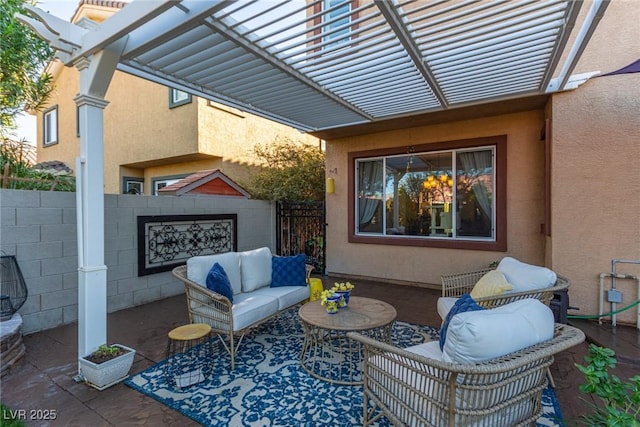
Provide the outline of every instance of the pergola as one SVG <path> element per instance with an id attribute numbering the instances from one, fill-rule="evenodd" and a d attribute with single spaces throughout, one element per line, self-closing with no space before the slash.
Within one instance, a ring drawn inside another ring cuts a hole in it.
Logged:
<path id="1" fill-rule="evenodd" d="M 211 0 L 135 0 L 100 24 L 82 19 L 74 25 L 30 6 L 31 17 L 17 16 L 56 49 L 56 57 L 67 66 L 80 69 L 80 92 L 74 99 L 80 111 L 80 156 L 76 163 L 79 284 L 79 355 L 84 355 L 106 341 L 106 267 L 104 263 L 103 140 L 103 110 L 108 103 L 104 98 L 115 69 L 310 132 L 318 132 L 511 99 L 517 99 L 572 89 L 592 75 L 571 74 L 608 4 L 607 0 L 594 0 L 582 11 L 583 2 L 564 0 L 479 0 L 255 0 L 233 1 Z"/>

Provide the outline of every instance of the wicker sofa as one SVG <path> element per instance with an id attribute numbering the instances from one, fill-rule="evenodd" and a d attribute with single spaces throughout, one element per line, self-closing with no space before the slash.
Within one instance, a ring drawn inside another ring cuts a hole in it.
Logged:
<path id="1" fill-rule="evenodd" d="M 463 363 L 444 360 L 435 341 L 403 350 L 352 331 L 348 336 L 362 344 L 364 348 L 363 378 L 364 382 L 364 414 L 363 425 L 368 426 L 384 415 L 393 425 L 428 426 L 476 426 L 497 427 L 533 425 L 542 413 L 541 399 L 543 390 L 548 384 L 547 371 L 557 353 L 576 345 L 585 339 L 584 333 L 576 328 L 561 324 L 552 325 L 552 338 L 505 355 L 477 363 Z"/>
<path id="2" fill-rule="evenodd" d="M 250 251 L 234 252 L 205 256 L 198 256 L 188 259 L 187 264 L 173 269 L 172 274 L 184 283 L 190 323 L 204 323 L 210 325 L 213 332 L 217 334 L 231 358 L 231 369 L 235 368 L 235 355 L 247 331 L 284 310 L 308 299 L 310 295 L 308 280 L 313 266 L 303 264 L 303 287 L 298 283 L 282 284 L 276 287 L 272 286 L 271 251 L 266 247 Z M 215 263 L 221 264 L 228 276 L 233 293 L 233 301 L 221 294 L 207 288 L 206 281 L 207 273 Z"/>
<path id="3" fill-rule="evenodd" d="M 441 276 L 442 288 L 442 294 L 437 303 L 437 309 L 441 318 L 445 319 L 446 315 L 459 297 L 466 293 L 471 293 L 474 287 L 482 277 L 494 269 L 488 268 L 476 271 L 443 275 Z M 552 277 L 555 282 L 550 282 L 549 286 L 531 289 L 516 290 L 498 295 L 489 296 L 475 299 L 477 303 L 485 308 L 493 308 L 526 298 L 534 298 L 538 299 L 549 306 L 555 292 L 566 290 L 571 285 L 567 278 L 553 273 Z M 542 269 L 542 268 L 523 264 L 525 268 Z M 505 260 L 513 260 L 505 258 Z"/>

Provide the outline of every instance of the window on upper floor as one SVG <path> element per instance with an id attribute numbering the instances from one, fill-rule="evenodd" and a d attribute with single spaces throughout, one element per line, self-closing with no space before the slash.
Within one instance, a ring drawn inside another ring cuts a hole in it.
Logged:
<path id="1" fill-rule="evenodd" d="M 43 114 L 43 145 L 44 147 L 56 144 L 58 143 L 58 124 L 57 105 L 46 110 Z"/>
<path id="2" fill-rule="evenodd" d="M 192 101 L 192 97 L 189 93 L 172 88 L 169 88 L 169 108 L 173 108 L 193 102 Z"/>
<path id="3" fill-rule="evenodd" d="M 123 188 L 122 190 L 123 194 L 135 194 L 139 195 L 144 194 L 144 178 L 128 177 L 123 177 Z"/>
<path id="4" fill-rule="evenodd" d="M 386 243 L 410 245 L 501 250 L 505 247 L 506 205 L 504 198 L 504 181 L 505 137 L 497 137 L 492 139 L 470 140 L 413 147 L 402 153 L 394 153 L 392 149 L 382 153 L 364 153 L 350 154 L 354 177 L 350 212 L 353 212 L 350 241 L 366 243 Z"/>
<path id="5" fill-rule="evenodd" d="M 158 195 L 158 190 L 167 186 L 175 183 L 179 181 L 188 175 L 180 175 L 182 176 L 164 177 L 160 177 L 152 179 L 152 187 L 153 195 Z"/>
<path id="6" fill-rule="evenodd" d="M 351 10 L 351 0 L 323 0 L 323 10 L 327 12 L 323 16 L 323 42 L 337 40 L 333 43 L 328 43 L 327 47 L 335 46 L 343 43 L 349 40 L 348 34 L 351 30 L 350 25 L 351 17 L 349 14 Z"/>

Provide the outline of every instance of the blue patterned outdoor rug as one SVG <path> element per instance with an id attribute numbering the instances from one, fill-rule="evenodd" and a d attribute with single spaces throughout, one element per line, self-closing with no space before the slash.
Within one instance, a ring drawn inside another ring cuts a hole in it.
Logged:
<path id="1" fill-rule="evenodd" d="M 166 382 L 165 369 L 169 358 L 125 380 L 125 384 L 161 402 L 201 424 L 207 426 L 308 426 L 313 427 L 321 425 L 340 426 L 362 426 L 362 387 L 331 384 L 312 377 L 300 366 L 299 358 L 304 336 L 296 309 L 291 309 L 256 328 L 245 337 L 236 358 L 234 371 L 230 371 L 230 360 L 228 354 L 219 346 L 213 359 L 212 374 L 205 380 L 187 387 L 178 388 Z M 397 321 L 392 332 L 393 341 L 397 346 L 406 347 L 438 338 L 438 329 Z M 544 415 L 538 420 L 537 426 L 562 426 L 560 409 L 554 391 L 548 387 L 543 394 Z M 377 426 L 389 426 L 388 420 L 381 418 Z"/>

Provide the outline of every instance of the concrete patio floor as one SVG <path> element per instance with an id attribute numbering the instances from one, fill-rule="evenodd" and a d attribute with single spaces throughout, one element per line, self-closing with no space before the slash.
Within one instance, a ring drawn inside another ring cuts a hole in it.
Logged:
<path id="1" fill-rule="evenodd" d="M 28 426 L 114 426 L 119 425 L 180 426 L 194 426 L 199 424 L 151 398 L 136 391 L 121 383 L 100 392 L 80 383 L 76 383 L 73 378 L 77 373 L 77 324 L 74 323 L 23 337 L 27 350 L 24 362 L 3 378 L 1 385 L 1 401 L 12 409 L 25 409 L 28 416 L 30 410 L 55 410 L 56 420 L 27 419 Z M 184 294 L 108 315 L 108 340 L 132 347 L 138 351 L 131 372 L 136 373 L 164 359 L 167 342 L 167 332 L 188 321 Z M 357 285 L 354 294 L 385 300 L 395 306 L 398 312 L 398 320 L 435 326 L 439 326 L 440 320 L 436 312 L 436 301 L 439 294 L 438 290 L 367 281 L 355 278 L 351 281 Z M 573 363 L 582 363 L 587 351 L 586 343 L 558 355 L 552 369 L 558 396 L 565 420 L 577 419 L 586 409 L 577 388 L 582 379 Z M 588 334 L 596 338 L 599 345 L 609 346 L 621 355 L 616 373 L 624 380 L 640 370 L 638 329 L 618 326 L 617 330 L 608 332 L 590 322 L 578 322 Z M 344 280 L 324 276 L 325 286 Z"/>

